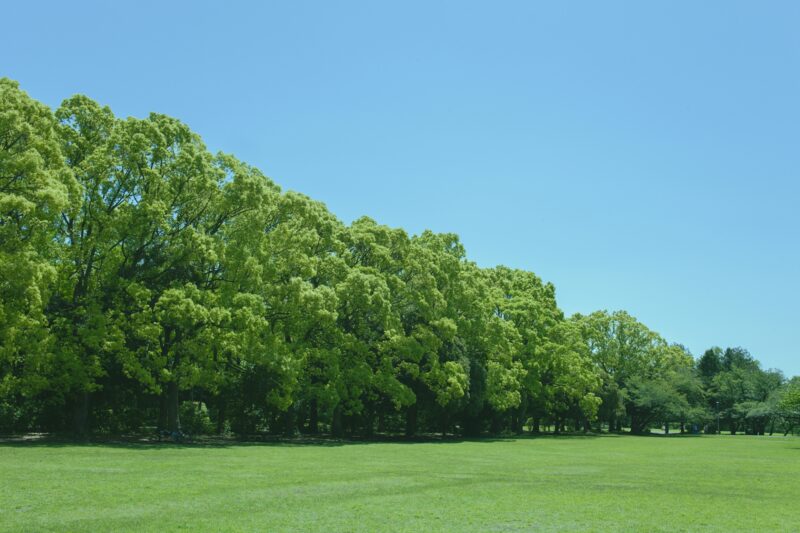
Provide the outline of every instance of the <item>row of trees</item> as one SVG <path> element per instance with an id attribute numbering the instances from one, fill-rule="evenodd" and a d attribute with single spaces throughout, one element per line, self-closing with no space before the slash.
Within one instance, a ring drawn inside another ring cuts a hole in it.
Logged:
<path id="1" fill-rule="evenodd" d="M 778 372 L 764 371 L 743 349 L 711 350 L 696 362 L 682 346 L 671 344 L 624 312 L 565 317 L 557 306 L 554 287 L 529 272 L 501 267 L 485 269 L 467 260 L 457 235 L 426 232 L 413 237 L 364 217 L 346 227 L 321 204 L 300 194 L 282 191 L 262 173 L 227 154 L 212 155 L 185 125 L 165 115 L 122 119 L 83 95 L 66 99 L 55 112 L 25 95 L 14 81 L 0 79 L 0 431 L 140 431 L 147 427 L 211 431 L 351 434 L 440 432 L 537 431 L 544 423 L 556 430 L 629 427 L 637 433 L 667 422 L 710 426 L 717 414 L 731 431 L 763 432 L 778 420 L 790 420 L 791 409 L 780 403 L 780 392 L 792 389 Z"/>

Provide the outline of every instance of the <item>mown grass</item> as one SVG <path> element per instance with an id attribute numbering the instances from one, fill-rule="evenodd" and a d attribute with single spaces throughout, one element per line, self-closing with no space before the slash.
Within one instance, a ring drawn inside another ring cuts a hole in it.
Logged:
<path id="1" fill-rule="evenodd" d="M 657 437 L 605 436 L 601 437 L 552 437 L 433 443 L 348 443 L 340 445 L 234 444 L 221 446 L 0 444 L 0 530 L 7 531 L 422 531 L 613 530 L 623 531 L 738 530 L 800 530 L 800 439 L 793 437 Z"/>

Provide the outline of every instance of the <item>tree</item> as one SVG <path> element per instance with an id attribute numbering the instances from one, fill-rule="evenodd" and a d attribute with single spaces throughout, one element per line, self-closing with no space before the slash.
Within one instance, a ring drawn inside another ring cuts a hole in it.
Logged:
<path id="1" fill-rule="evenodd" d="M 670 423 L 677 422 L 681 424 L 681 432 L 685 432 L 685 423 L 698 423 L 707 419 L 707 414 L 692 407 L 703 397 L 700 383 L 689 365 L 678 364 L 666 369 L 655 377 L 633 376 L 627 384 L 626 393 L 628 401 L 628 410 L 631 415 L 631 432 L 636 433 L 645 433 L 648 428 L 657 423 L 668 432 Z M 680 360 L 683 347 L 673 345 L 667 348 L 675 352 L 675 356 Z"/>
<path id="2" fill-rule="evenodd" d="M 308 431 L 318 432 L 320 418 L 330 421 L 339 399 L 336 385 L 341 345 L 341 332 L 337 325 L 339 301 L 335 286 L 347 276 L 348 267 L 341 258 L 344 227 L 323 205 L 297 193 L 288 192 L 276 198 L 270 208 L 263 211 L 258 231 L 246 233 L 260 236 L 254 245 L 252 257 L 256 266 L 256 273 L 244 277 L 249 291 L 262 297 L 265 307 L 264 319 L 268 324 L 267 335 L 273 348 L 250 356 L 256 363 L 253 371 L 270 381 L 265 398 L 252 398 L 254 402 L 268 407 L 280 420 L 273 424 L 274 429 L 289 433 L 296 431 L 298 424 L 295 416 L 308 417 Z"/>
<path id="3" fill-rule="evenodd" d="M 226 155 L 211 156 L 199 138 L 183 124 L 162 115 L 153 114 L 146 120 L 129 119 L 119 126 L 114 143 L 116 166 L 129 183 L 127 201 L 118 221 L 126 231 L 114 250 L 119 260 L 116 274 L 125 288 L 114 305 L 137 319 L 124 322 L 128 350 L 120 352 L 125 372 L 141 381 L 155 392 L 165 394 L 161 417 L 170 431 L 179 427 L 178 410 L 180 390 L 193 384 L 195 375 L 209 371 L 206 365 L 217 364 L 209 352 L 215 346 L 202 342 L 212 328 L 221 327 L 228 316 L 217 294 L 226 279 L 227 230 L 236 219 L 258 210 L 270 191 L 270 185 L 261 173 Z M 176 320 L 172 318 L 180 308 L 192 310 L 191 318 Z"/>
<path id="4" fill-rule="evenodd" d="M 763 434 L 772 423 L 774 409 L 769 406 L 770 394 L 782 386 L 784 379 L 780 372 L 762 370 L 759 363 L 744 348 L 727 348 L 721 356 L 721 368 L 707 386 L 707 396 L 709 400 L 709 407 L 718 412 L 722 425 L 735 435 L 738 431 L 755 434 Z"/>
<path id="5" fill-rule="evenodd" d="M 54 363 L 51 356 L 52 339 L 44 312 L 50 297 L 61 250 L 55 239 L 57 218 L 61 210 L 75 203 L 79 188 L 63 158 L 56 130 L 56 122 L 49 108 L 33 100 L 19 88 L 17 83 L 3 77 L 0 81 L 0 399 L 29 397 L 48 390 Z"/>
<path id="6" fill-rule="evenodd" d="M 785 420 L 786 434 L 793 429 L 793 427 L 800 423 L 800 379 L 794 378 L 780 394 L 778 398 L 777 405 L 779 416 Z"/>
<path id="7" fill-rule="evenodd" d="M 723 369 L 722 356 L 722 350 L 718 347 L 713 347 L 713 348 L 706 350 L 697 362 L 697 368 L 700 376 L 706 386 L 709 386 L 715 376 Z"/>
<path id="8" fill-rule="evenodd" d="M 629 417 L 632 431 L 640 432 L 665 412 L 652 410 L 659 402 L 672 402 L 666 393 L 671 390 L 665 377 L 681 369 L 691 368 L 692 362 L 691 356 L 680 346 L 667 344 L 665 340 L 622 310 L 611 314 L 603 311 L 586 316 L 576 315 L 575 320 L 579 322 L 583 338 L 603 380 L 601 395 L 603 402 L 600 408 L 600 414 L 608 420 L 610 430 L 620 429 L 619 418 L 623 413 Z"/>
<path id="9" fill-rule="evenodd" d="M 186 124 L 164 115 L 122 119 L 85 96 L 68 97 L 54 113 L 22 92 L 14 82 L 0 79 L 0 428 L 119 432 L 153 426 L 179 431 L 183 412 L 197 429 L 238 432 L 363 434 L 437 432 L 467 434 L 538 431 L 542 424 L 587 431 L 594 420 L 616 432 L 626 425 L 642 433 L 656 424 L 705 424 L 719 405 L 727 429 L 759 434 L 795 420 L 790 387 L 778 371 L 764 370 L 744 348 L 710 349 L 695 363 L 685 347 L 670 343 L 624 311 L 565 317 L 557 304 L 555 288 L 531 272 L 504 267 L 482 268 L 469 261 L 457 234 L 426 231 L 414 236 L 364 217 L 345 227 L 324 205 L 296 192 L 284 192 L 260 171 L 226 154 L 212 154 Z"/>

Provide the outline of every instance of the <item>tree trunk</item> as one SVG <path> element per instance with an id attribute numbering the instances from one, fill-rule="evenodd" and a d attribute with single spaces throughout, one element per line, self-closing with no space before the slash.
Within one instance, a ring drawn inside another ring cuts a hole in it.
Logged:
<path id="1" fill-rule="evenodd" d="M 517 435 L 521 435 L 524 431 L 524 426 L 527 421 L 527 415 L 529 402 L 527 393 L 523 393 L 521 401 L 519 406 L 515 411 L 515 418 L 513 419 L 514 425 L 513 430 Z"/>
<path id="2" fill-rule="evenodd" d="M 333 437 L 341 438 L 343 434 L 342 421 L 342 409 L 340 405 L 338 405 L 334 408 L 331 426 L 331 433 Z"/>
<path id="3" fill-rule="evenodd" d="M 179 387 L 177 381 L 169 381 L 167 389 L 167 429 L 170 431 L 180 431 L 179 408 Z"/>
<path id="4" fill-rule="evenodd" d="M 225 433 L 226 411 L 227 403 L 224 397 L 222 397 L 219 402 L 217 422 L 217 434 L 221 435 Z"/>
<path id="5" fill-rule="evenodd" d="M 482 419 L 477 415 L 469 413 L 466 413 L 462 420 L 462 432 L 465 436 L 474 437 L 480 436 L 482 432 Z"/>
<path id="6" fill-rule="evenodd" d="M 296 410 L 294 405 L 290 405 L 281 418 L 282 418 L 282 432 L 284 436 L 288 437 L 292 437 L 295 435 L 296 425 Z"/>
<path id="7" fill-rule="evenodd" d="M 406 436 L 411 437 L 416 435 L 418 427 L 418 405 L 415 401 L 415 403 L 409 406 L 407 410 L 406 417 L 406 425 L 405 432 Z"/>
<path id="8" fill-rule="evenodd" d="M 166 429 L 167 425 L 167 413 L 168 409 L 167 394 L 164 391 L 159 397 L 159 413 L 157 426 L 158 430 L 162 430 Z"/>
<path id="9" fill-rule="evenodd" d="M 374 435 L 374 428 L 375 410 L 374 405 L 370 402 L 371 403 L 367 406 L 364 418 L 364 434 L 366 438 L 372 438 Z"/>
<path id="10" fill-rule="evenodd" d="M 382 434 L 386 432 L 386 428 L 385 415 L 384 410 L 381 408 L 378 413 L 377 431 Z"/>
<path id="11" fill-rule="evenodd" d="M 73 430 L 76 435 L 82 437 L 87 434 L 87 428 L 89 405 L 89 394 L 87 391 L 83 391 L 78 394 L 73 415 Z"/>
<path id="12" fill-rule="evenodd" d="M 531 433 L 535 434 L 539 434 L 540 432 L 540 419 L 537 417 L 533 417 L 532 420 Z"/>
<path id="13" fill-rule="evenodd" d="M 631 433 L 636 434 L 640 434 L 644 433 L 644 430 L 647 424 L 647 421 L 642 420 L 638 417 L 632 414 L 631 419 Z"/>
<path id="14" fill-rule="evenodd" d="M 502 421 L 500 417 L 497 412 L 492 412 L 491 416 L 490 431 L 494 436 L 500 433 L 502 429 Z"/>
<path id="15" fill-rule="evenodd" d="M 447 411 L 443 408 L 440 421 L 441 423 L 441 428 L 442 438 L 446 437 L 449 427 L 449 416 Z"/>
<path id="16" fill-rule="evenodd" d="M 314 435 L 318 434 L 319 430 L 318 414 L 318 410 L 317 399 L 312 400 L 310 405 L 309 422 L 309 432 Z"/>

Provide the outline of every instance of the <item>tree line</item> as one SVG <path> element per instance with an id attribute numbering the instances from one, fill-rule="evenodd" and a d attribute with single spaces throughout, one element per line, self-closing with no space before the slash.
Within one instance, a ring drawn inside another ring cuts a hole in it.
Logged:
<path id="1" fill-rule="evenodd" d="M 457 235 L 429 232 L 414 236 L 364 217 L 346 226 L 318 202 L 295 192 L 285 192 L 258 170 L 225 153 L 211 154 L 196 134 L 178 120 L 159 114 L 123 119 L 85 96 L 70 97 L 55 111 L 26 95 L 13 80 L 0 79 L 0 431 L 136 432 L 154 427 L 195 432 L 353 435 L 447 433 L 470 435 L 530 431 L 647 431 L 653 427 L 756 433 L 788 430 L 797 419 L 800 382 L 765 369 L 742 348 L 711 349 L 695 361 L 686 348 L 669 342 L 623 311 L 565 317 L 556 304 L 555 288 L 530 272 L 503 267 L 483 268 L 468 260 Z"/>

